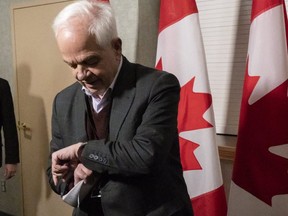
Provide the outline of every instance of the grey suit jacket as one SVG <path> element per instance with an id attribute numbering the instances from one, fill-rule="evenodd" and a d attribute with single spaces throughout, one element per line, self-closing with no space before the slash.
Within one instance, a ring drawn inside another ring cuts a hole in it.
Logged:
<path id="1" fill-rule="evenodd" d="M 104 214 L 108 216 L 169 216 L 182 209 L 186 210 L 188 215 L 193 215 L 190 201 L 182 174 L 182 169 L 179 157 L 179 149 L 177 125 L 177 112 L 180 88 L 178 81 L 174 75 L 164 72 L 159 72 L 154 69 L 131 63 L 124 57 L 123 64 L 112 93 L 112 103 L 109 126 L 109 134 L 107 140 L 87 140 L 85 128 L 85 123 L 87 116 L 87 110 L 84 93 L 82 92 L 80 84 L 76 83 L 65 89 L 56 96 L 53 107 L 51 152 L 81 141 L 88 141 L 88 144 L 84 147 L 80 161 L 88 168 L 106 177 L 106 182 L 101 187 L 101 200 Z M 50 166 L 47 171 L 52 189 L 58 193 L 60 189 L 54 186 L 51 177 Z"/>

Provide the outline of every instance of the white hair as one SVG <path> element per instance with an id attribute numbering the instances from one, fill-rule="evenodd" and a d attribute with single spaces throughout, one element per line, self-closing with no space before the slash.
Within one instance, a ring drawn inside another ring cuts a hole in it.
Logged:
<path id="1" fill-rule="evenodd" d="M 116 23 L 115 17 L 112 8 L 108 2 L 102 2 L 98 0 L 94 1 L 84 0 L 79 0 L 67 6 L 58 14 L 54 20 L 52 27 L 56 38 L 60 31 L 64 29 L 69 27 L 71 19 L 79 19 L 79 21 L 83 20 L 83 23 L 88 20 L 88 25 L 87 32 L 91 35 L 95 36 L 97 44 L 101 47 L 106 47 L 110 45 L 112 40 L 118 38 L 117 28 Z"/>

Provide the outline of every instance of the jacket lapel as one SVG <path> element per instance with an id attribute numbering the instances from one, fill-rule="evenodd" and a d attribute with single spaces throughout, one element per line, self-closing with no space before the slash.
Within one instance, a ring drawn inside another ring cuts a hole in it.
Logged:
<path id="1" fill-rule="evenodd" d="M 119 132 L 122 125 L 130 109 L 135 96 L 135 72 L 133 69 L 133 64 L 131 64 L 123 55 L 123 63 L 114 87 L 112 94 L 112 103 L 109 127 L 109 133 L 110 139 L 116 140 L 118 137 Z"/>
<path id="2" fill-rule="evenodd" d="M 89 121 L 90 120 L 88 112 L 89 107 L 87 103 L 88 103 L 88 99 L 84 92 L 82 91 L 82 87 L 79 87 L 76 98 L 75 97 L 76 103 L 75 101 L 74 106 L 76 106 L 76 115 L 78 116 L 77 125 L 78 123 L 77 129 L 78 127 L 76 138 L 77 136 L 78 142 L 88 141 L 88 138 L 86 130 L 87 124 L 86 126 L 87 121 Z"/>

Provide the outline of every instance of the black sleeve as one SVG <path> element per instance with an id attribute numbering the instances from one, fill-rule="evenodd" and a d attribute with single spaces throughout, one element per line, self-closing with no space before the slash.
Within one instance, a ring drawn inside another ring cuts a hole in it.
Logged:
<path id="1" fill-rule="evenodd" d="M 0 93 L 1 91 L 0 102 L 1 110 L 0 112 L 1 118 L 3 121 L 4 142 L 5 148 L 5 163 L 8 164 L 14 164 L 19 163 L 19 145 L 17 129 L 16 125 L 16 121 L 14 112 L 14 108 L 12 96 L 9 84 L 5 79 L 3 82 L 1 80 L 1 86 Z"/>

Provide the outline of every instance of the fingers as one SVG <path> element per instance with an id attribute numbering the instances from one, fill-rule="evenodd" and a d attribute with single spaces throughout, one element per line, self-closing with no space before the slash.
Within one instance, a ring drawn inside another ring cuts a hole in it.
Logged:
<path id="1" fill-rule="evenodd" d="M 62 165 L 56 165 L 52 166 L 52 175 L 54 184 L 56 185 L 58 184 L 58 180 L 61 179 L 65 179 L 65 177 L 69 171 L 69 166 L 66 164 Z"/>
<path id="2" fill-rule="evenodd" d="M 17 174 L 13 172 L 5 172 L 4 175 L 5 179 L 7 180 L 15 176 Z"/>
<path id="3" fill-rule="evenodd" d="M 60 180 L 64 182 L 68 179 L 66 178 L 69 178 L 69 174 L 70 170 L 67 166 L 67 170 L 66 167 L 64 170 L 64 168 L 58 171 L 53 171 L 52 174 L 53 181 L 55 185 L 57 185 L 59 181 Z"/>
<path id="4" fill-rule="evenodd" d="M 74 184 L 77 184 L 79 181 L 84 180 L 85 184 L 87 181 L 89 176 L 90 177 L 92 175 L 92 171 L 88 169 L 82 164 L 80 162 L 76 168 L 74 172 Z"/>
<path id="5" fill-rule="evenodd" d="M 18 164 L 5 164 L 4 175 L 5 179 L 7 180 L 15 176 L 16 175 L 17 165 Z"/>
<path id="6" fill-rule="evenodd" d="M 58 178 L 55 166 L 57 165 L 58 158 L 55 152 L 54 154 L 53 152 L 52 156 L 51 161 L 52 159 L 51 163 L 52 161 L 51 168 L 52 178 L 55 185 L 59 184 L 58 183 Z"/>
<path id="7" fill-rule="evenodd" d="M 56 175 L 52 174 L 52 178 L 55 186 L 56 185 L 58 184 L 58 177 Z"/>
<path id="8" fill-rule="evenodd" d="M 78 163 L 77 152 L 82 143 L 79 143 L 75 144 L 59 150 L 51 154 L 51 166 L 52 178 L 55 185 L 57 185 L 60 178 L 64 180 L 65 180 L 65 175 L 66 177 L 69 170 L 72 170 L 72 172 Z"/>
<path id="9" fill-rule="evenodd" d="M 52 160 L 51 168 L 52 178 L 55 185 L 59 184 L 58 183 L 59 178 L 61 178 L 68 172 L 69 168 L 67 163 L 62 163 L 64 162 L 60 159 L 59 158 L 59 154 L 60 156 L 62 155 L 57 153 L 59 152 L 54 152 L 52 155 Z"/>

